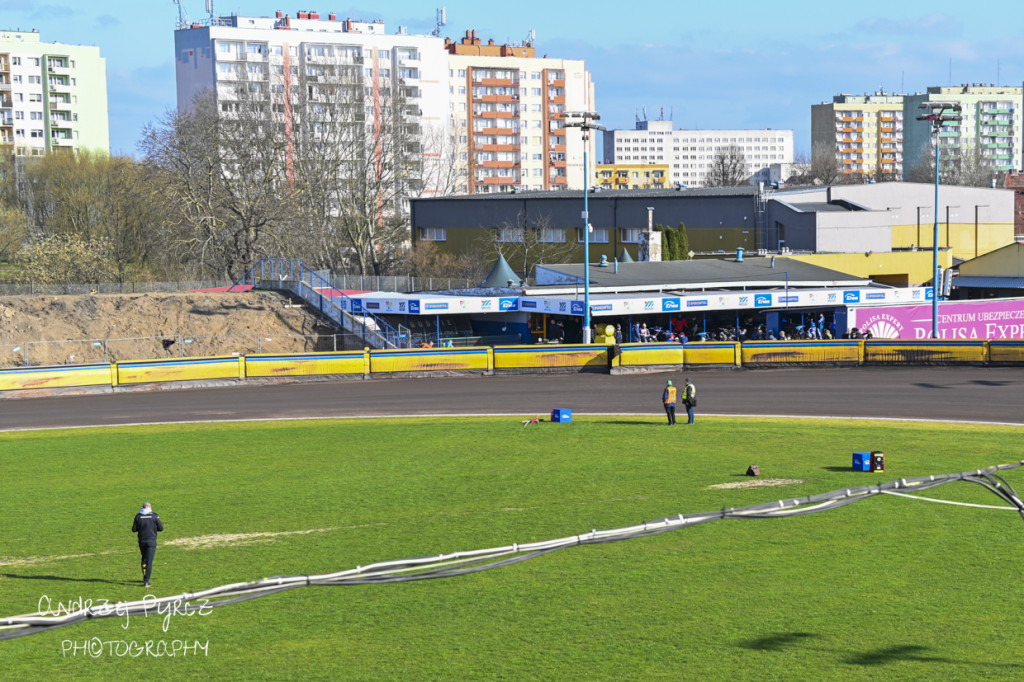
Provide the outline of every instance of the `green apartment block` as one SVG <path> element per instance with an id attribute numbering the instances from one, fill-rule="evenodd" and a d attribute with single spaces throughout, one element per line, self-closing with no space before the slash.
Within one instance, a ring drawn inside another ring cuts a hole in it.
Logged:
<path id="1" fill-rule="evenodd" d="M 20 156 L 41 156 L 52 151 L 73 151 L 84 149 L 109 154 L 109 133 L 105 60 L 100 56 L 99 47 L 40 42 L 39 32 L 0 31 L 0 143 L 11 146 L 14 154 Z"/>
<path id="2" fill-rule="evenodd" d="M 942 166 L 957 154 L 976 148 L 979 152 L 983 165 L 995 174 L 1021 168 L 1022 160 L 1022 109 L 1024 105 L 1024 87 L 969 84 L 970 85 L 929 87 L 926 94 L 906 95 L 904 102 L 904 114 L 906 125 L 904 162 L 907 170 L 926 162 L 925 156 L 931 153 L 932 134 L 930 121 L 915 121 L 921 103 L 937 101 L 954 102 L 961 106 L 962 122 L 943 125 L 939 135 Z"/>

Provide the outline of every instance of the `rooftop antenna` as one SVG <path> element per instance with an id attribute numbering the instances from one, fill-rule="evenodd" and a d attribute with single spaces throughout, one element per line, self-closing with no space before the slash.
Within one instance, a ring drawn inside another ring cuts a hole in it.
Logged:
<path id="1" fill-rule="evenodd" d="M 440 36 L 442 27 L 446 26 L 447 22 L 446 17 L 446 7 L 442 6 L 436 10 L 436 21 L 435 26 L 430 35 L 436 37 Z"/>
<path id="2" fill-rule="evenodd" d="M 664 108 L 665 107 L 661 106 L 659 112 L 659 121 L 664 121 Z"/>
<path id="3" fill-rule="evenodd" d="M 185 11 L 181 0 L 171 0 L 178 8 L 178 12 L 179 16 L 177 26 L 178 29 L 184 29 L 188 27 L 191 22 L 190 21 Z"/>
<path id="4" fill-rule="evenodd" d="M 531 47 L 534 45 L 535 39 L 535 30 L 531 29 L 528 33 L 525 43 L 526 46 Z"/>

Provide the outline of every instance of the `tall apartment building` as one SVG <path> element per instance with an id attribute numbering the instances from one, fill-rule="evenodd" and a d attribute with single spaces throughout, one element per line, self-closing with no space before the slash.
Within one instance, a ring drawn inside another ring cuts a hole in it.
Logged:
<path id="1" fill-rule="evenodd" d="M 770 181 L 770 167 L 774 164 L 792 163 L 794 154 L 793 131 L 768 129 L 752 130 L 676 130 L 671 120 L 637 120 L 636 130 L 610 130 L 604 133 L 604 162 L 612 164 L 670 164 L 670 184 L 704 188 L 713 161 L 718 152 L 736 144 L 744 153 L 750 184 Z"/>
<path id="2" fill-rule="evenodd" d="M 812 105 L 812 155 L 833 152 L 843 176 L 877 179 L 900 179 L 903 174 L 904 152 L 904 96 L 888 94 L 880 91 L 873 94 L 857 95 L 842 94 L 834 96 L 832 102 Z"/>
<path id="3" fill-rule="evenodd" d="M 14 154 L 21 156 L 40 156 L 52 151 L 86 149 L 109 153 L 109 132 L 105 64 L 98 47 L 41 42 L 39 32 L 0 31 L 0 144 L 12 145 Z"/>
<path id="4" fill-rule="evenodd" d="M 976 151 L 983 166 L 995 174 L 1022 168 L 1024 152 L 1022 144 L 1022 113 L 1024 109 L 1024 88 L 1020 87 L 971 84 L 958 86 L 928 87 L 927 92 L 904 96 L 904 115 L 906 120 L 905 151 L 905 164 L 908 169 L 930 162 L 926 159 L 932 149 L 932 131 L 930 121 L 916 121 L 920 104 L 935 101 L 946 101 L 960 104 L 962 119 L 959 125 L 944 125 L 940 133 L 940 154 L 948 150 L 947 159 L 952 159 L 954 154 Z"/>
<path id="5" fill-rule="evenodd" d="M 563 118 L 566 111 L 594 111 L 594 87 L 583 61 L 537 57 L 533 45 L 496 45 L 492 39 L 484 45 L 474 31 L 468 31 L 459 42 L 445 41 L 449 59 L 451 115 L 459 153 L 466 155 L 468 182 L 458 190 L 473 193 L 492 193 L 518 189 L 541 190 L 582 188 L 586 182 L 583 167 L 583 140 L 579 129 L 566 130 Z M 596 137 L 590 136 L 590 173 L 596 160 L 593 155 Z"/>
<path id="6" fill-rule="evenodd" d="M 297 126 L 329 126 L 334 107 L 343 107 L 349 112 L 342 125 L 362 122 L 369 134 L 390 122 L 410 136 L 402 145 L 425 162 L 438 161 L 450 138 L 447 83 L 447 56 L 440 38 L 429 35 L 387 34 L 382 21 L 363 22 L 300 10 L 294 18 L 278 11 L 274 17 L 226 16 L 180 28 L 175 33 L 177 100 L 179 110 L 188 110 L 197 94 L 211 90 L 221 112 L 233 112 L 248 82 L 249 92 L 268 99 L 286 132 L 290 155 Z M 431 178 L 413 178 L 398 172 L 408 186 L 430 195 L 438 184 L 435 174 L 422 172 Z M 323 117 L 326 122 L 302 120 L 304 110 L 313 118 Z"/>
<path id="7" fill-rule="evenodd" d="M 183 28 L 175 32 L 178 107 L 187 108 L 197 92 L 212 89 L 222 107 L 229 107 L 238 82 L 265 80 L 274 94 L 296 89 L 300 83 L 330 82 L 339 78 L 357 79 L 367 94 L 390 88 L 402 91 L 405 117 L 430 140 L 429 155 L 449 159 L 455 171 L 454 192 L 479 192 L 584 187 L 580 133 L 566 135 L 561 116 L 567 109 L 592 109 L 593 87 L 581 61 L 537 58 L 533 46 L 483 44 L 471 31 L 458 43 L 430 35 L 408 35 L 402 27 L 396 34 L 387 34 L 382 21 L 362 22 L 304 11 L 291 18 L 278 11 L 276 17 L 229 16 Z M 382 114 L 367 95 L 367 126 Z"/>

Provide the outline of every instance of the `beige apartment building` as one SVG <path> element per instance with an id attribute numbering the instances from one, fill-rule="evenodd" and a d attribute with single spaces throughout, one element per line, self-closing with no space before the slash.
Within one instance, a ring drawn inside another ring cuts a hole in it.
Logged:
<path id="1" fill-rule="evenodd" d="M 466 163 L 465 183 L 459 183 L 456 192 L 491 193 L 525 190 L 582 189 L 586 183 L 583 154 L 584 145 L 581 130 L 565 127 L 564 112 L 593 111 L 595 107 L 593 83 L 583 61 L 536 56 L 533 44 L 497 44 L 491 39 L 485 45 L 474 31 L 468 31 L 459 42 L 447 41 L 452 129 L 460 159 Z M 588 152 L 588 174 L 593 178 L 595 136 L 591 135 Z"/>
<path id="2" fill-rule="evenodd" d="M 858 177 L 866 179 L 901 179 L 903 174 L 904 96 L 888 94 L 880 91 L 873 94 L 857 95 L 840 94 L 833 97 L 833 101 L 812 106 L 812 155 L 830 151 L 835 154 L 841 174 L 851 180 Z"/>

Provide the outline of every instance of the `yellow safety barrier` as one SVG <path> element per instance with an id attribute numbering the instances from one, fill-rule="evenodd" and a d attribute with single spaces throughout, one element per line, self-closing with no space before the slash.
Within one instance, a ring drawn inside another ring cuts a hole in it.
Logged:
<path id="1" fill-rule="evenodd" d="M 581 368 L 604 369 L 608 367 L 610 347 L 596 344 L 573 344 L 568 345 L 534 346 L 503 346 L 495 347 L 493 353 L 495 371 L 509 370 L 564 368 Z"/>
<path id="2" fill-rule="evenodd" d="M 411 349 L 389 350 L 371 350 L 369 354 L 370 358 L 370 373 L 453 370 L 464 370 L 487 371 L 489 366 L 489 349 L 485 347 L 472 347 L 468 348 Z"/>
<path id="3" fill-rule="evenodd" d="M 622 367 L 633 366 L 683 365 L 684 361 L 684 345 L 677 343 L 629 343 L 620 345 L 620 352 L 618 356 L 618 365 Z"/>
<path id="4" fill-rule="evenodd" d="M 255 355 L 245 356 L 245 374 L 249 378 L 261 377 L 364 374 L 366 363 L 366 351 L 344 351 L 338 352 L 279 355 Z"/>
<path id="5" fill-rule="evenodd" d="M 832 341 L 750 341 L 742 344 L 741 353 L 741 365 L 802 364 L 858 364 L 861 360 L 861 342 L 854 340 L 836 340 Z"/>
<path id="6" fill-rule="evenodd" d="M 119 384 L 133 384 L 157 382 L 214 379 L 245 379 L 245 358 L 240 356 L 216 357 L 138 361 L 121 362 L 117 363 L 118 376 L 117 380 Z"/>
<path id="7" fill-rule="evenodd" d="M 111 384 L 111 364 L 100 364 L 69 366 L 15 368 L 0 370 L 0 391 L 47 388 L 98 386 Z"/>
<path id="8" fill-rule="evenodd" d="M 689 343 L 684 346 L 684 364 L 688 366 L 693 365 L 733 365 L 740 366 L 741 360 L 739 349 L 740 345 L 738 342 L 700 342 L 696 343 Z"/>
<path id="9" fill-rule="evenodd" d="M 985 363 L 987 359 L 986 340 L 931 340 L 921 341 L 879 340 L 873 339 L 864 341 L 864 364 L 952 364 Z"/>
<path id="10" fill-rule="evenodd" d="M 1024 365 L 1024 340 L 994 340 L 989 342 L 989 362 L 993 364 L 1009 364 Z"/>

